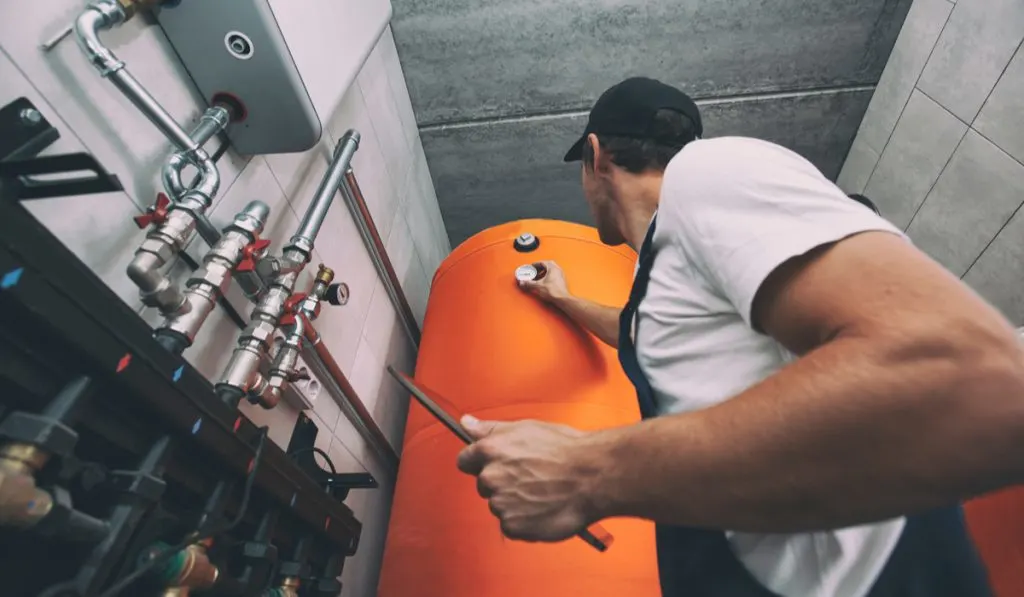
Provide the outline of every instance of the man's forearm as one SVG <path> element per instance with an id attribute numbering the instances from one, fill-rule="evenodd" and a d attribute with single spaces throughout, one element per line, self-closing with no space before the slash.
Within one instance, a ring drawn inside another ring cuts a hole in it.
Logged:
<path id="1" fill-rule="evenodd" d="M 1024 456 L 1019 449 L 1024 436 L 1024 386 L 1017 348 L 954 350 L 947 342 L 909 346 L 896 340 L 887 344 L 856 337 L 833 340 L 733 399 L 702 411 L 658 418 L 637 425 L 592 434 L 581 452 L 581 473 L 591 479 L 591 504 L 594 516 L 638 516 L 666 523 L 742 531 L 789 532 L 838 528 L 878 520 L 959 501 L 965 497 L 1024 480 Z"/>
<path id="2" fill-rule="evenodd" d="M 606 306 L 592 301 L 574 296 L 570 296 L 553 302 L 553 304 L 579 325 L 583 327 L 610 346 L 617 347 L 618 343 L 618 332 L 620 308 Z"/>

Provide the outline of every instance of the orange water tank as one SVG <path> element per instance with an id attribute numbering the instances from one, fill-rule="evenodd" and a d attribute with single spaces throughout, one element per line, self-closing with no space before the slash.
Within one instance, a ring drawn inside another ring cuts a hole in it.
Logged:
<path id="1" fill-rule="evenodd" d="M 594 429 L 627 424 L 640 419 L 635 394 L 618 363 L 615 351 L 570 322 L 562 314 L 518 290 L 513 273 L 518 266 L 540 260 L 556 260 L 564 267 L 572 292 L 608 305 L 625 305 L 636 257 L 630 249 L 603 246 L 593 228 L 558 221 L 530 220 L 504 224 L 477 234 L 453 251 L 435 275 L 425 319 L 415 378 L 463 411 L 483 419 L 514 420 L 529 418 Z M 659 595 L 653 525 L 635 519 L 613 519 L 602 523 L 616 538 L 609 550 L 601 554 L 578 538 L 555 544 L 533 544 L 506 540 L 486 503 L 476 492 L 475 480 L 457 471 L 454 460 L 463 445 L 414 401 L 410 409 L 379 586 L 378 597 L 534 597 Z M 527 231 L 540 241 L 532 252 L 517 252 L 513 241 Z"/>

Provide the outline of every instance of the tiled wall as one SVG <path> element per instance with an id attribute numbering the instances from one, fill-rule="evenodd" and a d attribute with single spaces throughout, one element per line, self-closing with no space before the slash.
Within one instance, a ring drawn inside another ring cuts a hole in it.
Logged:
<path id="1" fill-rule="evenodd" d="M 152 201 L 159 188 L 159 167 L 171 148 L 158 132 L 89 66 L 71 40 L 45 55 L 37 45 L 70 21 L 83 4 L 74 0 L 58 0 L 32 11 L 0 9 L 0 105 L 27 96 L 61 132 L 61 140 L 46 153 L 89 152 L 124 181 L 124 192 L 31 202 L 31 210 L 128 303 L 154 324 L 160 316 L 144 310 L 123 271 L 144 234 L 130 220 Z M 219 163 L 223 185 L 210 216 L 214 223 L 225 226 L 245 203 L 256 198 L 269 204 L 273 212 L 267 232 L 278 249 L 290 237 L 324 173 L 334 142 L 350 127 L 363 135 L 353 166 L 414 311 L 423 318 L 431 276 L 444 256 L 450 251 L 391 32 L 387 29 L 334 114 L 321 114 L 325 133 L 319 146 L 303 154 L 245 157 L 229 151 Z M 386 363 L 410 371 L 415 363 L 415 351 L 405 336 L 344 204 L 338 195 L 317 241 L 315 261 L 331 265 L 351 288 L 351 301 L 344 307 L 325 307 L 318 324 L 325 341 L 388 437 L 399 449 L 408 405 L 406 396 L 384 374 Z M 329 396 L 321 392 L 312 413 L 321 430 L 319 441 L 341 471 L 371 470 L 383 485 L 376 491 L 353 491 L 347 502 L 365 526 L 359 553 L 345 564 L 343 596 L 364 597 L 374 595 L 393 485 L 382 467 Z M 137 18 L 104 38 L 179 122 L 196 122 L 202 103 L 158 27 Z M 185 355 L 207 377 L 218 378 L 235 343 L 238 328 L 218 308 L 201 331 L 196 344 Z M 270 412 L 246 405 L 242 408 L 257 423 L 270 425 L 270 438 L 282 445 L 287 443 L 298 411 L 286 404 Z M 250 307 L 235 288 L 228 297 L 247 317 Z M 188 251 L 198 259 L 205 250 L 205 243 L 196 239 Z M 174 270 L 181 280 L 189 271 L 179 261 Z"/>
<path id="2" fill-rule="evenodd" d="M 1024 324 L 1024 212 L 1020 211 L 1024 198 L 1024 2 L 1018 0 L 915 0 L 837 182 L 846 192 L 861 192 L 875 201 L 887 218 L 906 230 L 916 244 L 981 293 L 1018 325 Z"/>

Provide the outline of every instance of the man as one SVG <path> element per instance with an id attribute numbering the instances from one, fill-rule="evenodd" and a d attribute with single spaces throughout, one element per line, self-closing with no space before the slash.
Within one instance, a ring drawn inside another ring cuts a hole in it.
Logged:
<path id="1" fill-rule="evenodd" d="M 464 421 L 478 440 L 459 455 L 459 469 L 478 477 L 478 487 L 509 537 L 537 541 L 561 541 L 603 517 L 640 516 L 658 522 L 658 549 L 663 593 L 668 596 L 974 597 L 989 594 L 984 574 L 965 531 L 957 500 L 1023 480 L 1024 468 L 1024 361 L 1014 332 L 1004 319 L 956 279 L 912 246 L 898 229 L 847 197 L 807 161 L 778 145 L 747 138 L 699 139 L 703 129 L 696 105 L 682 92 L 653 80 L 635 77 L 611 88 L 595 103 L 583 136 L 566 155 L 566 161 L 582 160 L 582 187 L 604 243 L 627 243 L 640 253 L 633 291 L 625 309 L 598 305 L 572 295 L 556 265 L 544 281 L 527 288 L 618 349 L 621 363 L 636 387 L 644 422 L 631 426 L 589 433 L 541 422 Z"/>

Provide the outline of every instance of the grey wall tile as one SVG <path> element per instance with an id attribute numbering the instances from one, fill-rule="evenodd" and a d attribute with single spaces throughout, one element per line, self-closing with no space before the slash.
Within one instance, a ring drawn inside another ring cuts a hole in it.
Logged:
<path id="1" fill-rule="evenodd" d="M 972 122 L 999 78 L 1024 36 L 1024 7 L 1019 0 L 961 0 L 955 7 L 920 80 L 919 88 L 968 123 Z"/>
<path id="2" fill-rule="evenodd" d="M 975 128 L 1024 164 L 1024 45 L 1021 45 L 974 123 Z M 1020 9 L 1024 12 L 1024 3 Z"/>
<path id="3" fill-rule="evenodd" d="M 680 85 L 698 97 L 876 83 L 911 4 L 910 0 L 778 0 L 766 3 L 761 0 L 620 0 L 596 3 L 583 0 L 394 0 L 393 31 L 420 125 L 506 115 L 533 114 L 587 108 L 606 87 L 629 75 L 644 74 Z"/>
<path id="4" fill-rule="evenodd" d="M 915 90 L 911 97 L 879 162 L 863 193 L 874 201 L 884 216 L 899 227 L 906 227 L 938 178 L 968 128 L 965 124 L 922 93 Z"/>
<path id="5" fill-rule="evenodd" d="M 989 141 L 974 131 L 969 131 L 963 140 L 908 229 L 908 233 L 918 247 L 925 251 L 955 274 L 962 276 L 1024 200 L 1024 167 Z"/>
<path id="6" fill-rule="evenodd" d="M 579 178 L 579 164 L 562 164 L 564 152 L 584 129 L 586 115 L 575 114 L 513 121 L 503 121 L 424 129 L 421 134 L 445 222 L 453 247 L 481 229 L 512 220 L 530 217 L 551 218 L 590 223 L 591 218 L 582 196 Z M 773 141 L 797 151 L 812 161 L 830 177 L 836 176 L 848 149 L 848 144 L 870 98 L 870 91 L 798 95 L 767 100 L 714 102 L 701 105 L 708 136 L 744 135 Z"/>
<path id="7" fill-rule="evenodd" d="M 878 155 L 882 152 L 899 118 L 953 8 L 953 4 L 946 0 L 916 0 L 912 6 L 879 81 L 858 133 L 857 141 L 865 144 Z"/>
<path id="8" fill-rule="evenodd" d="M 1021 282 L 1024 278 L 1024 210 L 1020 210 L 1012 219 L 964 277 L 965 281 L 1001 311 L 1016 325 L 1024 325 L 1024 292 L 1021 292 Z"/>
<path id="9" fill-rule="evenodd" d="M 859 135 L 854 141 L 847 156 L 836 182 L 839 187 L 847 193 L 862 193 L 879 160 L 879 156 Z"/>

